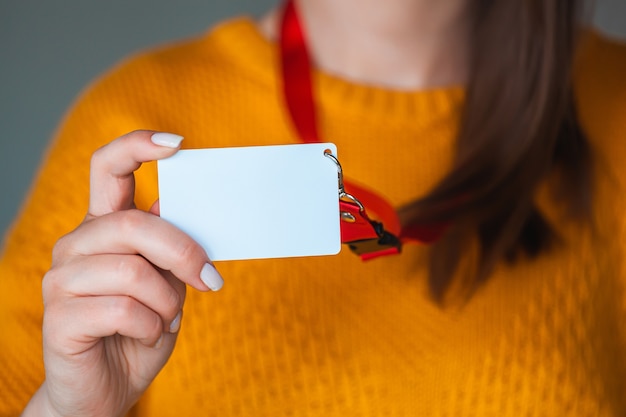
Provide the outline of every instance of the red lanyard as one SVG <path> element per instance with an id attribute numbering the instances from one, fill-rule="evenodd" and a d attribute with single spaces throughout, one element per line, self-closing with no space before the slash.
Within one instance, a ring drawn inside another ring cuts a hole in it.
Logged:
<path id="1" fill-rule="evenodd" d="M 346 244 L 364 260 L 386 255 L 400 253 L 402 242 L 414 241 L 428 243 L 437 239 L 442 231 L 442 227 L 407 227 L 402 229 L 396 212 L 388 201 L 371 191 L 353 184 L 345 182 L 346 189 L 350 194 L 344 193 L 340 199 L 341 233 L 342 243 Z M 286 0 L 280 31 L 280 52 L 284 99 L 294 126 L 302 141 L 306 143 L 317 143 L 321 142 L 318 130 L 311 72 L 312 64 L 305 37 L 293 0 Z M 365 207 L 371 208 L 384 222 L 385 226 L 379 222 L 371 220 L 365 211 Z M 344 185 L 340 184 L 340 193 Z"/>

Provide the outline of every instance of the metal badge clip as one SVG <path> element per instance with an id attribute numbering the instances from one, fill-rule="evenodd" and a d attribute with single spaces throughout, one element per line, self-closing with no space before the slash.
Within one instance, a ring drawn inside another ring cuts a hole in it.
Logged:
<path id="1" fill-rule="evenodd" d="M 394 235 L 385 230 L 381 222 L 370 220 L 362 203 L 355 197 L 345 191 L 343 176 L 343 171 L 340 163 L 330 150 L 325 150 L 324 155 L 329 158 L 336 164 L 338 173 L 338 193 L 340 205 L 341 233 L 341 238 L 342 242 L 348 245 L 350 249 L 364 260 L 371 259 L 380 256 L 391 254 L 396 254 L 400 252 L 401 244 L 400 240 Z"/>

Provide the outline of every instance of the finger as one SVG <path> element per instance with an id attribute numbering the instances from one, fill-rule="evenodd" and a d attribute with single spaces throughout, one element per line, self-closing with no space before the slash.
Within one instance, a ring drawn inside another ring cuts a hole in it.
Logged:
<path id="1" fill-rule="evenodd" d="M 203 248 L 186 234 L 166 221 L 154 215 L 138 210 L 126 210 L 109 214 L 83 223 L 73 232 L 59 240 L 53 252 L 53 266 L 57 266 L 78 255 L 117 254 L 140 255 L 163 270 L 171 271 L 177 278 L 199 290 L 204 291 L 211 289 L 215 291 L 220 289 L 223 284 L 222 279 L 210 262 Z"/>
<path id="2" fill-rule="evenodd" d="M 117 334 L 134 339 L 147 346 L 154 346 L 161 337 L 163 326 L 160 316 L 155 312 L 131 297 L 123 296 L 99 296 L 97 297 L 83 297 L 73 298 L 61 303 L 54 303 L 48 307 L 46 315 L 45 336 L 49 344 L 63 350 L 67 354 L 82 352 L 102 338 Z"/>
<path id="3" fill-rule="evenodd" d="M 187 289 L 186 284 L 173 275 L 170 271 L 160 270 L 161 275 L 178 294 L 183 301 L 183 305 L 186 297 L 186 293 Z M 177 333 L 179 330 L 181 325 L 183 313 L 182 306 L 172 321 L 168 322 L 168 326 L 166 327 L 166 331 L 170 333 Z"/>
<path id="4" fill-rule="evenodd" d="M 104 214 L 133 207 L 134 191 L 134 177 L 133 172 L 139 168 L 143 162 L 157 160 L 172 156 L 178 149 L 183 137 L 167 133 L 156 133 L 152 131 L 136 131 L 127 134 L 100 148 L 93 155 L 91 161 L 89 214 L 93 216 L 100 216 Z"/>
<path id="5" fill-rule="evenodd" d="M 56 271 L 52 270 L 45 276 L 43 284 L 44 296 L 46 300 L 61 296 L 87 296 L 124 295 L 132 297 L 157 313 L 161 318 L 164 324 L 164 331 L 177 332 L 179 323 L 177 319 L 184 303 L 185 291 L 184 284 L 174 285 L 158 270 L 144 258 L 138 255 L 105 255 L 79 257 Z"/>
<path id="6" fill-rule="evenodd" d="M 157 199 L 152 205 L 149 210 L 150 213 L 156 215 L 156 216 L 160 216 L 160 199 Z"/>

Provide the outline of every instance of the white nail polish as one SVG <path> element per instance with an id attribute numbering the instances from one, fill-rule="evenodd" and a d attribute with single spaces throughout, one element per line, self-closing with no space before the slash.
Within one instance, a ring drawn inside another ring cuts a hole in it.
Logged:
<path id="1" fill-rule="evenodd" d="M 211 264 L 207 263 L 202 268 L 200 276 L 202 281 L 213 291 L 217 291 L 222 288 L 223 284 L 223 279 L 214 267 Z"/>
<path id="2" fill-rule="evenodd" d="M 162 132 L 152 134 L 151 138 L 152 142 L 157 145 L 171 148 L 175 148 L 179 147 L 181 142 L 184 138 L 182 136 L 174 134 Z"/>
<path id="3" fill-rule="evenodd" d="M 169 331 L 171 333 L 177 333 L 180 328 L 181 321 L 182 311 L 179 311 L 178 313 L 171 323 L 170 322 Z"/>

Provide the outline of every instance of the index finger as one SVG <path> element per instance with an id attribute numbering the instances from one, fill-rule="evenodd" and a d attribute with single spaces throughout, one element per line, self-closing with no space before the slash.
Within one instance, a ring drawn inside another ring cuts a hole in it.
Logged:
<path id="1" fill-rule="evenodd" d="M 111 212 L 133 208 L 135 187 L 134 172 L 140 167 L 142 163 L 166 158 L 177 152 L 183 137 L 175 134 L 142 130 L 138 130 L 122 136 L 95 151 L 91 160 L 90 184 L 89 215 L 97 217 Z"/>

